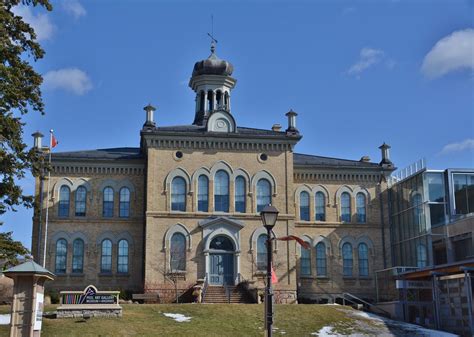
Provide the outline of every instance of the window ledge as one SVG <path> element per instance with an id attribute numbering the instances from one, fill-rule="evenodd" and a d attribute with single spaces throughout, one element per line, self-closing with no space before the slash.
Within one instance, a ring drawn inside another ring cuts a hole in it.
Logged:
<path id="1" fill-rule="evenodd" d="M 260 276 L 266 276 L 267 272 L 266 274 L 266 271 L 257 271 L 254 273 L 256 277 Z"/>
<path id="2" fill-rule="evenodd" d="M 348 276 L 343 276 L 343 280 L 346 281 L 354 281 L 358 279 L 356 277 Z"/>
<path id="3" fill-rule="evenodd" d="M 72 277 L 83 277 L 86 275 L 82 272 L 83 273 L 75 272 L 74 274 L 74 272 L 69 275 Z"/>
<path id="4" fill-rule="evenodd" d="M 361 276 L 360 275 L 359 280 L 369 281 L 373 280 L 373 278 L 368 276 Z"/>
<path id="5" fill-rule="evenodd" d="M 101 277 L 111 277 L 113 276 L 112 272 L 100 272 L 98 275 Z"/>
<path id="6" fill-rule="evenodd" d="M 116 276 L 119 277 L 128 277 L 131 275 L 127 272 L 128 273 L 123 273 L 123 272 L 121 273 L 117 273 Z"/>
<path id="7" fill-rule="evenodd" d="M 312 279 L 315 278 L 311 275 L 300 275 L 300 278 L 305 279 Z"/>
<path id="8" fill-rule="evenodd" d="M 316 276 L 316 279 L 321 280 L 329 280 L 329 277 L 327 276 Z"/>

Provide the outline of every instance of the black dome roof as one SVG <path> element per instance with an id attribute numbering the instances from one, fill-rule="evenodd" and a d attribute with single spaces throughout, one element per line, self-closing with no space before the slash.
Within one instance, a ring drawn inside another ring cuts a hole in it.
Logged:
<path id="1" fill-rule="evenodd" d="M 211 55 L 207 59 L 199 61 L 195 63 L 193 71 L 192 76 L 205 75 L 217 75 L 228 76 L 232 75 L 233 69 L 233 65 L 229 62 L 221 59 L 215 54 L 215 50 L 212 46 L 211 51 Z"/>

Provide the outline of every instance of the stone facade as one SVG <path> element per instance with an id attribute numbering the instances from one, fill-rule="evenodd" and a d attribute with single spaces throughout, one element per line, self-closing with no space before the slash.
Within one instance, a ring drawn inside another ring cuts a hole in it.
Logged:
<path id="1" fill-rule="evenodd" d="M 166 293 L 175 286 L 184 291 L 199 282 L 211 282 L 217 266 L 226 269 L 226 283 L 248 282 L 250 289 L 264 288 L 264 273 L 259 262 L 262 251 L 257 239 L 264 233 L 258 209 L 262 200 L 270 201 L 280 212 L 274 231 L 276 238 L 295 235 L 310 243 L 309 260 L 306 254 L 304 273 L 301 266 L 302 249 L 295 241 L 274 241 L 274 268 L 279 281 L 275 286 L 275 299 L 282 303 L 293 303 L 297 301 L 335 301 L 344 291 L 369 299 L 375 296 L 374 271 L 384 267 L 389 258 L 385 244 L 389 242 L 387 209 L 383 197 L 387 187 L 384 179 L 393 169 L 385 146 L 381 163 L 371 163 L 365 158 L 358 161 L 297 154 L 293 150 L 301 138 L 296 126 L 296 112 L 288 112 L 289 125 L 284 132 L 277 125 L 271 130 L 255 129 L 239 127 L 230 111 L 230 93 L 236 81 L 230 77 L 233 68 L 228 62 L 218 59 L 213 50 L 209 59 L 197 63 L 189 85 L 197 92 L 194 125 L 170 127 L 158 127 L 153 119 L 153 107 L 146 106 L 147 119 L 141 131 L 140 148 L 108 149 L 77 152 L 53 153 L 51 178 L 43 181 L 42 205 L 37 209 L 33 229 L 33 253 L 37 261 L 42 261 L 46 210 L 49 205 L 46 267 L 58 274 L 51 286 L 58 290 L 83 289 L 86 284 L 93 284 L 100 289 L 121 289 L 136 292 Z M 76 215 L 76 192 L 80 185 L 87 189 L 85 215 Z M 106 218 L 104 197 L 106 188 L 114 189 L 113 215 Z M 185 260 L 176 262 L 173 248 L 175 234 L 184 236 L 184 249 L 179 254 Z M 352 266 L 350 276 L 347 258 L 345 277 L 343 271 L 342 247 L 346 243 L 351 244 Z M 207 182 L 207 210 L 200 209 L 199 203 L 203 195 L 198 181 L 202 175 Z M 316 195 L 319 191 L 324 194 L 324 220 L 317 214 Z M 216 250 L 219 236 L 229 239 L 233 248 L 225 251 Z M 236 207 L 237 177 L 244 180 L 244 196 L 239 196 L 240 208 Z M 300 199 L 304 191 L 309 198 L 307 219 L 301 214 L 302 204 Z M 325 242 L 325 262 L 315 253 L 318 242 Z M 130 191 L 129 203 L 121 203 L 122 186 Z M 77 238 L 84 242 L 83 258 L 74 243 Z M 215 259 L 231 256 L 227 267 L 222 267 Z M 225 199 L 226 211 L 216 211 L 215 199 L 219 204 Z M 178 178 L 183 183 L 184 194 L 180 195 L 175 184 Z M 218 171 L 228 178 L 227 183 L 216 182 Z M 62 186 L 67 186 L 70 195 L 68 200 L 61 193 Z M 365 245 L 368 251 L 359 257 L 359 244 Z M 104 239 L 112 242 L 111 250 L 104 246 Z M 127 216 L 120 216 L 122 208 L 130 209 Z M 37 179 L 37 192 L 40 196 L 41 180 Z M 122 246 L 124 239 L 127 243 L 126 257 Z M 112 265 L 103 273 L 104 262 Z M 62 240 L 67 240 L 66 254 Z M 81 261 L 82 272 L 76 272 Z M 342 207 L 349 217 L 344 219 Z M 364 267 L 358 267 L 362 257 Z M 362 205 L 359 199 L 361 194 L 364 200 Z M 268 196 L 264 186 L 269 186 Z"/>

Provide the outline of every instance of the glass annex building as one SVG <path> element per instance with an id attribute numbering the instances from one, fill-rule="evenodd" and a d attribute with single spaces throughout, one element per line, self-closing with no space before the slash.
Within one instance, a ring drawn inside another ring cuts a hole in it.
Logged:
<path id="1" fill-rule="evenodd" d="M 393 184 L 389 190 L 392 251 L 392 265 L 423 268 L 428 266 L 439 265 L 474 258 L 474 254 L 472 234 L 474 223 L 474 170 L 460 170 L 448 169 L 443 171 L 421 170 Z"/>

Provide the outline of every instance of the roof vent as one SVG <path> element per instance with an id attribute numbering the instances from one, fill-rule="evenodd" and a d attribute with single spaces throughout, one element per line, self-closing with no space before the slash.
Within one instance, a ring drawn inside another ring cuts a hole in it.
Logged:
<path id="1" fill-rule="evenodd" d="M 360 162 L 370 162 L 370 157 L 368 156 L 362 156 L 360 160 Z"/>
<path id="2" fill-rule="evenodd" d="M 281 124 L 273 124 L 272 129 L 272 131 L 280 131 L 282 127 Z"/>

